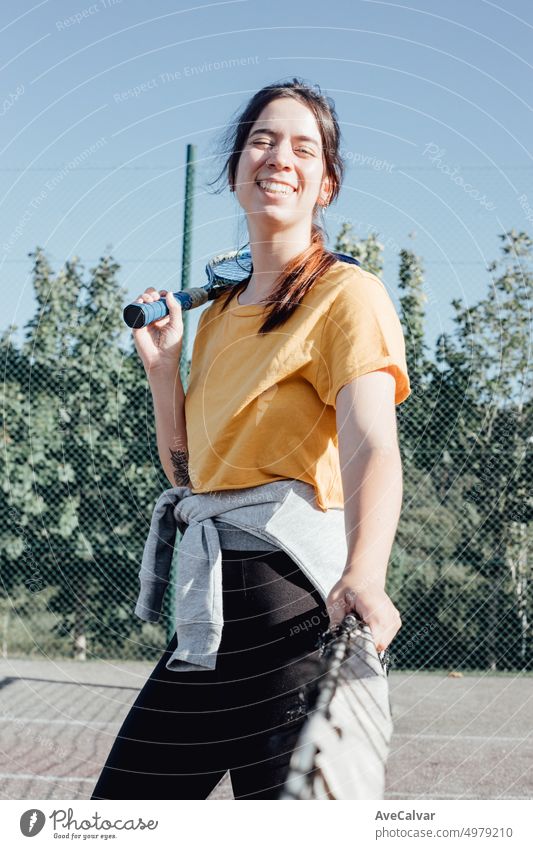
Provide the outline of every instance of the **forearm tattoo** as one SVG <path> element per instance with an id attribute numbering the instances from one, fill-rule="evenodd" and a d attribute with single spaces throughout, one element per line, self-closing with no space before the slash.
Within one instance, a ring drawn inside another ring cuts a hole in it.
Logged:
<path id="1" fill-rule="evenodd" d="M 188 452 L 181 450 L 174 450 L 176 451 L 170 450 L 172 464 L 174 473 L 174 478 L 177 486 L 187 486 L 190 484 L 188 464 Z"/>

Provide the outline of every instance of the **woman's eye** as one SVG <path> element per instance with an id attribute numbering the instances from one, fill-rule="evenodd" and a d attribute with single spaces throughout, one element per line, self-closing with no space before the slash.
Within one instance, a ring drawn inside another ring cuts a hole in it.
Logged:
<path id="1" fill-rule="evenodd" d="M 260 145 L 266 145 L 270 147 L 274 144 L 266 140 L 257 140 L 253 143 Z M 313 151 L 306 148 L 298 148 L 297 150 L 302 152 L 308 155 L 313 155 Z"/>

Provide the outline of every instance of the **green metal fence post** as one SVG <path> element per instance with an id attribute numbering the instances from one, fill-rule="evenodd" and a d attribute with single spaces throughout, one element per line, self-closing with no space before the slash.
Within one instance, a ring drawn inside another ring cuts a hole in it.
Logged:
<path id="1" fill-rule="evenodd" d="M 193 213 L 193 199 L 196 146 L 188 143 L 187 148 L 183 230 L 181 283 L 181 291 L 190 287 L 190 271 Z M 177 578 L 178 564 L 178 550 L 181 534 L 177 529 L 170 578 L 170 584 L 169 615 L 167 621 L 167 645 L 172 638 L 175 630 L 176 612 L 174 586 Z M 180 374 L 184 390 L 187 391 L 189 365 L 187 351 L 189 332 L 189 311 L 183 311 L 183 334 L 182 353 L 180 361 Z"/>
<path id="2" fill-rule="evenodd" d="M 190 287 L 190 274 L 193 210 L 193 201 L 195 166 L 196 146 L 188 143 L 187 148 L 186 181 L 185 188 L 183 231 L 182 258 L 181 287 L 182 290 Z M 183 385 L 185 390 L 187 389 L 188 365 L 187 349 L 189 333 L 189 314 L 186 310 L 183 315 L 184 332 L 183 336 L 182 355 L 180 365 L 180 372 Z"/>

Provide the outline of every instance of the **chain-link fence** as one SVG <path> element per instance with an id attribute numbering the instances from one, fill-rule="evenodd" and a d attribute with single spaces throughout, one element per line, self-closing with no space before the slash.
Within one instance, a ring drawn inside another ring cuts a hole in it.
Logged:
<path id="1" fill-rule="evenodd" d="M 409 247 L 389 243 L 358 224 L 354 216 L 335 214 L 327 221 L 331 247 L 357 256 L 365 267 L 381 276 L 385 262 L 395 262 L 396 281 L 389 270 L 386 283 L 395 294 L 405 335 L 412 394 L 397 410 L 404 475 L 403 509 L 389 566 L 387 590 L 402 614 L 403 626 L 391 647 L 392 668 L 431 668 L 519 670 L 532 668 L 533 589 L 530 560 L 532 403 L 529 361 L 532 243 L 524 231 L 508 231 L 493 247 L 494 264 L 485 268 L 474 299 L 448 298 L 454 326 L 428 345 L 428 328 L 448 294 L 435 288 L 436 273 Z M 160 625 L 146 624 L 133 615 L 141 554 L 155 500 L 169 485 L 158 460 L 151 395 L 140 360 L 124 332 L 122 309 L 128 298 L 123 270 L 110 251 L 85 272 L 77 258 L 53 269 L 46 253 L 37 247 L 28 258 L 36 300 L 35 311 L 18 342 L 9 328 L 2 335 L 4 472 L 1 499 L 2 520 L 0 623 L 3 656 L 37 655 L 94 658 L 154 658 L 167 641 L 169 620 L 168 592 Z M 173 273 L 138 284 L 178 288 Z M 227 242 L 199 255 L 196 271 Z M 198 318 L 191 316 L 192 337 Z"/>

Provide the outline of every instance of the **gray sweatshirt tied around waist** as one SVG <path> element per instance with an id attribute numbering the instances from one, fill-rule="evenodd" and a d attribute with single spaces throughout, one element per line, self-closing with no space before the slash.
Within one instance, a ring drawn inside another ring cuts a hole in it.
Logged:
<path id="1" fill-rule="evenodd" d="M 226 540 L 231 531 L 221 529 L 231 526 L 257 538 L 256 549 L 281 549 L 291 557 L 326 601 L 332 587 L 341 576 L 346 564 L 347 549 L 343 509 L 331 508 L 324 512 L 316 504 L 314 488 L 309 484 L 291 478 L 253 487 L 193 494 L 187 486 L 177 486 L 163 492 L 155 505 L 139 571 L 140 589 L 134 613 L 144 621 L 158 622 L 164 597 L 169 581 L 177 527 L 181 533 L 175 590 L 177 647 L 165 666 L 174 671 L 214 670 L 223 627 L 221 536 Z"/>

